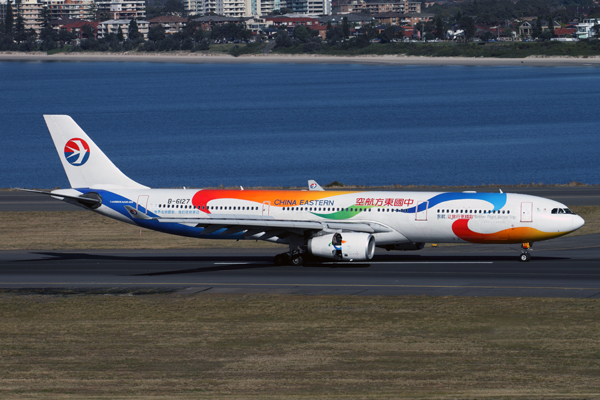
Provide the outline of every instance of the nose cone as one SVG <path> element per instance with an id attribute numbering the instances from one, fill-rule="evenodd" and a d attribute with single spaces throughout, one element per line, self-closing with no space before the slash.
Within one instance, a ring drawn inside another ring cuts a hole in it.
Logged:
<path id="1" fill-rule="evenodd" d="M 576 230 L 582 227 L 585 223 L 584 219 L 577 215 L 573 215 L 575 216 L 572 216 L 572 229 L 575 230 Z"/>

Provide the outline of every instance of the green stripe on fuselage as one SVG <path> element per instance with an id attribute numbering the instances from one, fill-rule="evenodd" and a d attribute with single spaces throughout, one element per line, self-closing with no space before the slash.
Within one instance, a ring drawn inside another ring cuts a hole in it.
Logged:
<path id="1" fill-rule="evenodd" d="M 376 207 L 374 206 L 363 207 L 349 207 L 347 212 L 345 207 L 343 210 L 327 214 L 316 213 L 312 212 L 312 214 L 323 218 L 335 220 L 340 220 L 349 219 L 364 212 L 369 209 Z M 357 211 L 361 209 L 364 211 Z M 354 210 L 356 211 L 349 211 Z"/>

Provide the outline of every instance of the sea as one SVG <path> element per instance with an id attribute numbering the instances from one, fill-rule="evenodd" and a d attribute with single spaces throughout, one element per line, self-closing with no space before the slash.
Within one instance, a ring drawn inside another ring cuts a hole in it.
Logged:
<path id="1" fill-rule="evenodd" d="M 553 67 L 407 66 L 340 64 L 191 64 L 127 62 L 0 62 L 0 188 L 47 188 L 70 187 L 43 119 L 43 114 L 69 114 L 124 173 L 136 181 L 151 187 L 298 187 L 313 178 L 322 185 L 335 181 L 348 185 L 400 185 L 563 184 L 575 181 L 588 184 L 600 184 L 600 69 L 593 67 Z"/>

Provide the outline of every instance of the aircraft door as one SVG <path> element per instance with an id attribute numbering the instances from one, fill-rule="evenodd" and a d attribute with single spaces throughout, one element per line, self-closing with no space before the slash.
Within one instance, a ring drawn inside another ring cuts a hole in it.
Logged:
<path id="1" fill-rule="evenodd" d="M 427 214 L 429 202 L 427 201 L 419 201 L 417 204 L 416 212 L 415 213 L 415 217 L 416 221 L 427 221 Z"/>
<path id="2" fill-rule="evenodd" d="M 140 211 L 140 207 L 144 208 L 144 213 L 147 214 L 147 208 L 149 197 L 148 195 L 140 195 L 139 197 L 138 195 L 138 200 L 136 206 L 136 210 Z"/>
<path id="3" fill-rule="evenodd" d="M 268 216 L 270 211 L 270 203 L 269 201 L 265 201 L 263 202 L 262 211 L 262 215 L 264 216 Z"/>
<path id="4" fill-rule="evenodd" d="M 533 222 L 533 203 L 529 202 L 525 202 L 521 203 L 521 222 Z"/>

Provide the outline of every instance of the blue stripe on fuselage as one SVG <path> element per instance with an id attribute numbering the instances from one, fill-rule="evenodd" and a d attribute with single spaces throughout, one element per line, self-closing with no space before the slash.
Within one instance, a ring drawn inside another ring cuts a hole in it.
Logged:
<path id="1" fill-rule="evenodd" d="M 444 202 L 455 200 L 482 200 L 491 203 L 496 211 L 500 209 L 506 204 L 507 198 L 507 193 L 463 193 L 449 192 L 436 195 L 428 200 L 429 204 L 425 202 L 420 204 L 417 206 L 407 209 L 407 212 L 411 213 L 424 211 L 428 208 L 431 208 Z"/>

